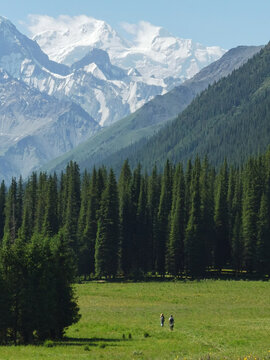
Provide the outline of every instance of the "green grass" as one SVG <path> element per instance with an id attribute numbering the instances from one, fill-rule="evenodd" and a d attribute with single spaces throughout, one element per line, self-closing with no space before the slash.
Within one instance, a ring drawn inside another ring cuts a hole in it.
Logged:
<path id="1" fill-rule="evenodd" d="M 68 339 L 61 343 L 56 343 L 53 347 L 41 346 L 0 347 L 0 360 L 41 359 L 148 359 L 221 359 L 270 359 L 270 287 L 269 282 L 237 281 L 208 281 L 197 282 L 104 283 L 90 283 L 77 285 L 77 290 L 82 317 L 79 323 L 69 328 L 66 334 Z M 175 319 L 175 331 L 170 332 L 168 324 L 168 317 L 172 313 Z M 165 328 L 161 328 L 159 322 L 159 316 L 162 311 L 166 316 Z M 149 336 L 145 337 L 146 332 Z"/>

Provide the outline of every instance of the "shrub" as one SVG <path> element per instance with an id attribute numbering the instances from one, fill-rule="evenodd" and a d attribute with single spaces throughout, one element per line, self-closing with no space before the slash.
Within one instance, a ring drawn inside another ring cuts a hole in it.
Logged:
<path id="1" fill-rule="evenodd" d="M 46 347 L 50 348 L 54 347 L 54 342 L 51 340 L 46 340 L 43 345 Z"/>

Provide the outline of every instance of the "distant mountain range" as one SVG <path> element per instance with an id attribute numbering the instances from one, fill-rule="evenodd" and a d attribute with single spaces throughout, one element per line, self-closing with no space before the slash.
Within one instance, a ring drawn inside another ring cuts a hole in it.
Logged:
<path id="1" fill-rule="evenodd" d="M 0 45 L 2 50 L 0 54 L 0 66 L 12 76 L 25 82 L 41 91 L 62 99 L 67 97 L 81 106 L 101 125 L 108 125 L 136 110 L 157 95 L 164 93 L 176 83 L 180 83 L 182 79 L 193 76 L 199 69 L 220 57 L 225 51 L 217 47 L 209 48 L 190 42 L 179 41 L 171 36 L 167 39 L 161 36 L 159 27 L 153 39 L 153 33 L 149 34 L 150 38 L 144 37 L 153 47 L 160 38 L 164 42 L 163 47 L 159 46 L 152 55 L 157 58 L 161 56 L 169 64 L 170 58 L 167 52 L 168 48 L 176 55 L 178 50 L 182 66 L 170 70 L 176 80 L 165 79 L 162 73 L 157 77 L 148 70 L 149 65 L 147 61 L 139 61 L 140 65 L 139 69 L 132 67 L 118 68 L 127 45 L 108 24 L 91 18 L 81 24 L 76 28 L 71 27 L 61 31 L 46 31 L 35 36 L 34 41 L 21 34 L 11 22 L 0 16 Z M 72 61 L 67 62 L 69 66 L 52 61 L 48 58 L 47 53 L 53 59 L 60 60 L 59 55 L 67 54 Z M 116 51 L 113 58 L 115 65 L 111 63 L 109 55 L 105 50 Z M 146 58 L 150 57 L 149 48 L 139 50 L 147 54 Z M 173 50 L 172 39 L 177 43 L 177 49 Z M 47 54 L 43 52 L 36 41 L 40 44 Z M 138 59 L 138 53 L 134 53 L 134 59 Z M 142 68 L 147 76 L 141 74 Z M 117 52 L 119 61 L 115 61 Z M 184 69 L 188 69 L 183 75 Z"/>
<path id="2" fill-rule="evenodd" d="M 11 177 L 21 174 L 25 177 L 32 171 L 46 165 L 47 170 L 59 170 L 65 167 L 67 161 L 71 159 L 78 161 L 82 169 L 86 167 L 90 168 L 95 164 L 106 164 L 118 166 L 121 159 L 129 154 L 131 161 L 141 160 L 145 164 L 155 161 L 160 162 L 167 156 L 173 159 L 184 158 L 194 153 L 187 151 L 178 157 L 179 150 L 170 151 L 174 145 L 176 133 L 181 143 L 181 137 L 185 136 L 185 144 L 195 137 L 196 128 L 190 127 L 191 122 L 186 124 L 184 129 L 177 125 L 175 131 L 166 123 L 174 118 L 192 103 L 184 113 L 195 106 L 202 95 L 193 100 L 202 90 L 237 69 L 258 51 L 261 47 L 238 47 L 227 52 L 217 47 L 204 47 L 191 41 L 175 38 L 163 29 L 144 22 L 132 27 L 133 38 L 128 40 L 122 38 L 105 22 L 86 17 L 76 17 L 76 26 L 72 23 L 75 18 L 59 18 L 60 26 L 53 21 L 49 28 L 37 33 L 32 40 L 20 33 L 7 18 L 0 17 L 0 177 L 9 181 Z M 167 135 L 167 141 L 161 144 L 159 154 L 156 146 L 151 147 L 163 133 Z M 199 69 L 217 59 L 198 73 Z M 205 109 L 211 108 L 211 100 Z M 173 134 L 166 133 L 170 127 Z M 195 74 L 194 78 L 183 81 Z M 186 145 L 190 150 L 194 146 Z M 181 128 L 181 134 L 176 132 Z M 163 127 L 162 132 L 157 132 Z"/>
<path id="3" fill-rule="evenodd" d="M 190 39 L 183 39 L 175 37 L 164 28 L 142 21 L 137 24 L 124 24 L 125 33 L 121 36 L 106 22 L 85 16 L 62 16 L 56 19 L 46 16 L 32 16 L 33 22 L 32 30 L 33 38 L 40 46 L 45 53 L 53 60 L 70 66 L 88 53 L 90 49 L 98 48 L 104 50 L 108 53 L 113 64 L 130 71 L 135 68 L 142 76 L 144 81 L 151 84 L 154 79 L 159 79 L 163 87 L 167 90 L 169 85 L 173 86 L 193 76 L 201 69 L 222 56 L 225 50 L 217 46 L 208 47 L 194 42 Z"/>
<path id="4" fill-rule="evenodd" d="M 0 110 L 1 135 L 0 156 L 0 176 L 5 179 L 21 174 L 25 176 L 46 162 L 70 150 L 90 137 L 104 125 L 108 126 L 139 108 L 157 95 L 165 93 L 173 84 L 181 82 L 183 78 L 190 76 L 204 65 L 219 57 L 225 51 L 217 47 L 208 48 L 166 35 L 163 30 L 153 27 L 144 37 L 154 53 L 150 56 L 149 47 L 143 50 L 138 44 L 137 51 L 131 43 L 120 39 L 117 33 L 104 22 L 88 18 L 76 28 L 70 27 L 69 33 L 57 32 L 52 36 L 46 32 L 36 35 L 35 39 L 44 45 L 50 54 L 68 54 L 70 60 L 73 55 L 73 60 L 66 64 L 56 62 L 43 52 L 37 42 L 20 33 L 8 19 L 0 16 L 0 67 L 1 71 L 0 82 L 1 95 Z M 129 48 L 129 56 L 135 51 L 131 59 L 138 61 L 138 52 L 146 51 L 144 59 L 152 59 L 158 54 L 164 57 L 168 56 L 168 48 L 177 43 L 175 53 L 178 63 L 178 71 L 173 79 L 163 78 L 163 72 L 158 78 L 148 72 L 149 60 L 145 61 L 145 69 L 139 60 L 140 71 L 134 67 L 120 67 L 124 52 Z M 159 41 L 163 42 L 164 47 L 156 48 Z M 106 53 L 109 48 L 111 52 L 110 56 Z M 115 59 L 112 64 L 109 56 Z M 119 54 L 119 62 L 115 61 Z M 184 68 L 189 70 L 184 74 Z"/>
<path id="5" fill-rule="evenodd" d="M 89 114 L 84 111 L 80 106 L 69 100 L 61 101 L 51 96 L 44 94 L 20 81 L 13 78 L 4 71 L 0 69 L 0 178 L 9 181 L 12 177 L 17 177 L 21 174 L 24 178 L 32 171 L 38 169 L 41 165 L 58 156 L 70 150 L 79 144 L 79 140 L 85 140 L 98 131 L 100 127 Z"/>
<path id="6" fill-rule="evenodd" d="M 132 153 L 143 145 L 151 135 L 155 133 L 170 120 L 174 118 L 188 106 L 199 92 L 206 89 L 211 84 L 228 75 L 246 62 L 255 54 L 261 50 L 262 46 L 240 46 L 229 51 L 220 59 L 203 69 L 191 79 L 162 96 L 158 96 L 146 104 L 134 113 L 127 117 L 104 129 L 76 148 L 68 153 L 46 164 L 44 169 L 50 171 L 59 171 L 64 169 L 69 160 L 73 160 L 79 163 L 81 169 L 87 168 L 90 169 L 95 165 L 105 164 L 109 166 L 113 164 L 119 168 L 123 160 L 132 154 L 135 162 L 137 157 Z M 148 153 L 141 156 L 148 158 Z M 164 150 L 164 157 L 166 157 L 166 150 Z M 169 136 L 167 142 L 171 142 Z M 155 158 L 150 160 L 155 162 Z"/>

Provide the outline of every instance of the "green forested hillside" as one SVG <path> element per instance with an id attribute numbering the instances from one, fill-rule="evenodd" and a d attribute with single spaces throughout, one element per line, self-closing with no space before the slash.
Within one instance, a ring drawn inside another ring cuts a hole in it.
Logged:
<path id="1" fill-rule="evenodd" d="M 192 78 L 163 96 L 158 96 L 131 115 L 104 129 L 93 137 L 70 152 L 56 159 L 43 168 L 50 171 L 55 171 L 63 170 L 70 159 L 79 163 L 81 169 L 85 168 L 90 169 L 95 165 L 99 165 L 103 163 L 110 164 L 111 161 L 118 164 L 118 168 L 120 168 L 119 156 L 125 158 L 127 152 L 131 146 L 133 152 L 143 144 L 147 139 L 158 131 L 169 120 L 174 118 L 189 105 L 197 94 L 208 87 L 208 85 L 231 73 L 234 69 L 238 68 L 262 48 L 259 46 L 239 46 L 228 51 L 222 58 L 206 67 Z"/>
<path id="2" fill-rule="evenodd" d="M 173 121 L 168 124 L 144 144 L 129 147 L 124 153 L 119 152 L 108 160 L 110 165 L 116 166 L 124 158 L 128 158 L 133 167 L 139 160 L 145 168 L 151 167 L 154 162 L 161 166 L 168 157 L 172 162 L 183 161 L 198 154 L 202 156 L 207 155 L 212 164 L 220 164 L 226 156 L 229 162 L 241 164 L 248 156 L 265 150 L 270 142 L 270 43 L 260 53 L 256 55 L 240 68 L 227 77 L 214 84 L 202 93 Z"/>

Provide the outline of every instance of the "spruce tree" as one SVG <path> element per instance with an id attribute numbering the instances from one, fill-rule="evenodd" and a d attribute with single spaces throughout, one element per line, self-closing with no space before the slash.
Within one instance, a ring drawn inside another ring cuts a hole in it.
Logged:
<path id="1" fill-rule="evenodd" d="M 133 242 L 135 222 L 134 215 L 134 205 L 132 199 L 132 195 L 131 190 L 132 186 L 131 182 L 132 180 L 132 176 L 128 161 L 127 159 L 123 165 L 120 175 L 118 184 L 119 198 L 119 210 L 120 232 L 120 262 L 119 267 L 122 272 L 127 275 L 131 272 L 133 260 L 134 252 L 134 246 Z"/>
<path id="2" fill-rule="evenodd" d="M 54 290 L 52 315 L 54 319 L 54 327 L 50 332 L 50 337 L 54 339 L 58 339 L 63 337 L 66 328 L 72 324 L 78 322 L 80 318 L 79 310 L 73 288 L 72 284 L 76 273 L 76 266 L 74 259 L 73 251 L 69 247 L 69 245 L 65 238 L 64 232 L 60 231 L 51 241 L 51 247 L 53 263 L 54 265 L 52 269 L 53 272 L 52 277 L 53 281 L 52 285 Z"/>
<path id="3" fill-rule="evenodd" d="M 3 237 L 5 221 L 5 211 L 6 193 L 6 187 L 4 181 L 2 181 L 0 187 L 0 245 Z"/>
<path id="4" fill-rule="evenodd" d="M 81 266 L 84 274 L 94 274 L 95 270 L 95 248 L 97 229 L 97 225 L 98 211 L 100 206 L 100 202 L 98 192 L 98 177 L 96 169 L 94 168 L 92 173 L 90 182 L 89 195 L 87 207 L 86 219 L 86 223 L 85 228 L 83 234 L 83 242 L 84 246 L 81 253 L 82 258 L 80 267 Z"/>
<path id="5" fill-rule="evenodd" d="M 234 195 L 232 201 L 230 218 L 231 248 L 232 248 L 231 259 L 232 265 L 236 272 L 238 272 L 242 269 L 243 265 L 243 238 L 242 215 L 242 199 L 243 193 L 242 195 L 243 190 L 242 177 L 240 171 L 237 171 L 236 176 Z"/>
<path id="6" fill-rule="evenodd" d="M 71 161 L 68 165 L 66 169 L 66 194 L 67 196 L 66 211 L 64 215 L 64 222 L 63 227 L 65 236 L 69 245 L 72 249 L 76 257 L 78 257 L 79 246 L 77 237 L 77 233 L 78 221 L 80 209 L 80 197 L 81 199 L 80 190 L 80 173 L 79 168 L 77 164 Z"/>
<path id="7" fill-rule="evenodd" d="M 204 240 L 202 232 L 202 224 L 201 203 L 200 180 L 200 176 L 201 168 L 200 161 L 197 156 L 194 165 L 192 172 L 192 178 L 190 190 L 191 196 L 191 208 L 187 225 L 186 229 L 185 240 L 185 254 L 186 270 L 194 277 L 200 277 L 204 275 L 205 267 L 205 247 Z"/>
<path id="8" fill-rule="evenodd" d="M 147 202 L 148 229 L 149 244 L 150 250 L 149 248 L 150 256 L 149 260 L 150 264 L 150 268 L 153 272 L 155 269 L 155 265 L 157 261 L 158 247 L 157 241 L 158 229 L 158 211 L 160 195 L 161 185 L 160 177 L 157 172 L 157 168 L 155 164 L 151 175 L 148 179 Z"/>
<path id="9" fill-rule="evenodd" d="M 167 249 L 166 258 L 166 270 L 170 273 L 176 275 L 184 271 L 184 242 L 186 221 L 185 206 L 185 181 L 183 169 L 182 164 L 178 164 L 174 175 L 173 186 L 173 191 L 172 196 L 173 200 L 172 204 L 172 208 L 170 216 L 170 224 L 168 245 Z"/>
<path id="10" fill-rule="evenodd" d="M 141 180 L 140 190 L 137 209 L 135 220 L 136 220 L 134 243 L 134 252 L 133 259 L 134 267 L 137 271 L 141 271 L 145 273 L 149 269 L 148 263 L 149 265 L 150 249 L 148 236 L 147 221 L 147 185 L 146 174 Z"/>
<path id="11" fill-rule="evenodd" d="M 216 267 L 221 271 L 224 265 L 226 265 L 230 259 L 231 251 L 229 239 L 229 230 L 228 207 L 227 201 L 228 189 L 228 171 L 227 162 L 226 159 L 223 165 L 217 178 L 216 194 L 215 213 L 214 217 L 215 225 L 215 233 L 214 256 L 214 262 Z"/>
<path id="12" fill-rule="evenodd" d="M 23 207 L 22 225 L 19 232 L 21 237 L 25 242 L 30 240 L 33 234 L 36 222 L 37 210 L 36 212 L 37 202 L 37 177 L 36 173 L 32 173 L 26 184 L 24 196 Z"/>
<path id="13" fill-rule="evenodd" d="M 213 251 L 215 234 L 214 227 L 214 186 L 215 176 L 214 172 L 209 163 L 207 157 L 203 161 L 202 165 L 200 181 L 201 195 L 201 233 L 204 250 L 205 267 L 213 266 Z"/>
<path id="14" fill-rule="evenodd" d="M 46 204 L 46 199 L 47 179 L 47 174 L 42 172 L 39 175 L 38 180 L 36 196 L 37 196 L 36 210 L 35 223 L 34 233 L 39 234 L 42 232 L 42 228 L 44 221 L 44 215 L 45 215 L 44 211 Z"/>
<path id="15" fill-rule="evenodd" d="M 111 168 L 105 189 L 102 195 L 100 211 L 99 212 L 98 225 L 95 252 L 95 272 L 98 277 L 105 276 L 115 276 L 117 272 L 118 268 L 119 235 L 119 217 L 118 196 L 117 185 L 113 171 Z"/>
<path id="16" fill-rule="evenodd" d="M 244 174 L 243 203 L 243 230 L 244 252 L 244 264 L 247 271 L 251 273 L 255 270 L 255 260 L 254 255 L 256 252 L 257 237 L 258 233 L 257 230 L 258 216 L 260 209 L 260 203 L 262 191 L 261 181 L 260 174 L 259 165 L 258 161 L 254 159 L 250 159 L 248 163 Z"/>
<path id="17" fill-rule="evenodd" d="M 8 191 L 5 209 L 5 219 L 4 234 L 3 241 L 6 245 L 14 243 L 16 238 L 18 234 L 18 212 L 17 191 L 17 182 L 15 178 L 12 178 L 11 184 Z"/>
<path id="18" fill-rule="evenodd" d="M 261 275 L 270 275 L 270 215 L 270 211 L 269 202 L 265 193 L 262 195 L 259 214 L 258 225 L 258 229 L 256 249 L 256 271 Z"/>
<path id="19" fill-rule="evenodd" d="M 0 290 L 1 288 L 0 295 L 0 344 L 7 344 L 8 340 L 8 329 L 10 328 L 11 324 L 11 320 L 10 295 L 8 289 L 8 285 L 5 278 L 4 273 L 3 265 L 2 250 L 0 246 Z"/>
<path id="20" fill-rule="evenodd" d="M 156 236 L 157 240 L 157 250 L 156 267 L 156 271 L 161 274 L 165 274 L 165 257 L 167 245 L 168 235 L 168 225 L 169 215 L 171 210 L 172 198 L 172 181 L 173 175 L 172 166 L 168 159 L 164 169 L 161 186 L 161 192 L 159 205 L 158 212 L 158 223 Z"/>
<path id="21" fill-rule="evenodd" d="M 56 175 L 52 176 L 50 175 L 47 181 L 46 191 L 45 204 L 44 214 L 44 218 L 42 226 L 42 233 L 44 237 L 53 237 L 58 231 L 58 225 L 57 202 L 58 195 L 57 188 L 57 179 Z"/>
<path id="22" fill-rule="evenodd" d="M 89 244 L 87 240 L 84 236 L 85 231 L 87 222 L 87 211 L 89 202 L 90 194 L 90 176 L 86 170 L 83 175 L 82 183 L 81 188 L 81 203 L 78 222 L 77 235 L 79 251 L 78 267 L 79 275 L 83 275 L 86 277 L 87 274 L 90 274 L 90 261 Z"/>

